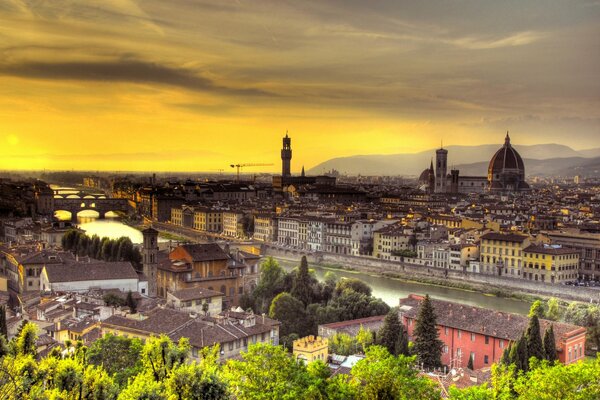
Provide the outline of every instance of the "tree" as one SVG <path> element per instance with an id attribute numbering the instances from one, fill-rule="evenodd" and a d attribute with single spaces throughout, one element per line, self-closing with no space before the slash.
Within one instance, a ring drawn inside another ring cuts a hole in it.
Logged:
<path id="1" fill-rule="evenodd" d="M 5 339 L 8 339 L 8 331 L 6 317 L 6 309 L 4 305 L 0 306 L 0 336 L 4 336 Z"/>
<path id="2" fill-rule="evenodd" d="M 152 337 L 146 342 L 142 350 L 141 355 L 142 364 L 147 371 L 151 371 L 152 377 L 158 382 L 163 381 L 171 372 L 177 366 L 184 363 L 188 355 L 190 349 L 189 340 L 186 338 L 181 338 L 178 343 L 174 343 L 164 334 L 159 337 Z"/>
<path id="3" fill-rule="evenodd" d="M 530 310 L 528 316 L 530 318 L 534 317 L 532 316 L 537 316 L 537 318 L 544 318 L 544 308 L 542 302 L 539 300 L 537 300 L 531 305 Z"/>
<path id="4" fill-rule="evenodd" d="M 225 383 L 218 378 L 215 374 L 208 372 L 195 363 L 190 364 L 181 364 L 176 367 L 165 381 L 166 395 L 168 399 L 179 400 L 218 400 L 226 398 L 227 390 Z"/>
<path id="5" fill-rule="evenodd" d="M 37 336 L 37 327 L 35 324 L 27 322 L 22 327 L 20 331 L 17 336 L 13 338 L 12 347 L 12 353 L 18 356 L 29 355 L 36 357 L 37 355 L 37 348 L 36 344 Z"/>
<path id="6" fill-rule="evenodd" d="M 416 352 L 418 362 L 426 369 L 441 368 L 441 358 L 443 343 L 439 338 L 436 317 L 430 298 L 427 294 L 421 302 L 419 313 L 417 317 L 413 333 L 414 339 L 414 351 Z"/>
<path id="7" fill-rule="evenodd" d="M 371 296 L 373 290 L 367 284 L 362 281 L 358 279 L 352 278 L 345 278 L 338 281 L 336 287 L 336 294 L 338 295 L 342 294 L 345 290 L 349 289 L 355 292 L 363 294 L 367 296 Z"/>
<path id="8" fill-rule="evenodd" d="M 303 303 L 285 291 L 276 296 L 272 302 L 269 311 L 269 317 L 281 321 L 280 332 L 280 336 L 286 336 L 292 333 L 295 333 L 302 337 L 310 334 L 310 329 L 312 324 L 308 320 L 308 316 L 305 311 Z"/>
<path id="9" fill-rule="evenodd" d="M 439 390 L 431 380 L 418 376 L 418 371 L 415 367 L 415 357 L 396 356 L 391 355 L 383 346 L 372 346 L 367 349 L 365 358 L 357 362 L 351 370 L 351 383 L 357 390 L 356 399 L 363 399 L 367 400 L 376 399 L 439 399 Z"/>
<path id="10" fill-rule="evenodd" d="M 293 282 L 291 293 L 293 296 L 299 300 L 306 306 L 312 302 L 313 294 L 312 286 L 312 282 L 308 267 L 306 256 L 302 256 L 301 262 Z"/>
<path id="11" fill-rule="evenodd" d="M 400 355 L 409 356 L 410 354 L 409 341 L 408 334 L 405 327 L 401 323 L 400 328 L 400 333 L 399 333 L 395 348 L 395 353 L 393 354 Z"/>
<path id="12" fill-rule="evenodd" d="M 473 357 L 471 354 L 469 357 L 468 365 L 467 363 L 467 368 L 471 370 L 474 370 L 474 362 Z"/>
<path id="13" fill-rule="evenodd" d="M 243 399 L 299 399 L 304 397 L 307 380 L 310 378 L 303 363 L 297 363 L 281 346 L 272 346 L 262 343 L 249 346 L 248 352 L 241 354 L 242 360 L 229 360 L 225 366 L 223 374 L 225 380 L 229 385 L 230 391 L 234 398 Z"/>
<path id="14" fill-rule="evenodd" d="M 527 371 L 529 367 L 529 357 L 528 350 L 527 339 L 523 334 L 518 341 L 511 346 L 509 357 L 509 364 L 514 364 L 517 371 Z"/>
<path id="15" fill-rule="evenodd" d="M 531 317 L 529 325 L 526 332 L 528 357 L 535 357 L 539 360 L 545 359 L 545 357 L 542 339 L 540 331 L 540 327 L 538 318 L 536 314 Z"/>
<path id="16" fill-rule="evenodd" d="M 545 318 L 550 320 L 557 321 L 559 320 L 561 316 L 559 303 L 557 299 L 553 297 L 549 299 L 548 298 L 546 309 Z"/>
<path id="17" fill-rule="evenodd" d="M 395 355 L 396 347 L 400 333 L 402 327 L 398 317 L 398 311 L 394 307 L 385 317 L 383 325 L 378 335 L 378 344 L 386 348 L 390 353 Z"/>
<path id="18" fill-rule="evenodd" d="M 87 357 L 89 364 L 101 366 L 112 376 L 114 376 L 116 383 L 120 386 L 126 385 L 128 379 L 138 374 L 142 369 L 142 363 L 140 357 L 142 346 L 142 342 L 138 339 L 108 334 L 93 342 L 89 348 L 87 353 Z"/>
<path id="19" fill-rule="evenodd" d="M 558 359 L 555 340 L 555 336 L 553 330 L 553 326 L 552 324 L 546 329 L 543 340 L 544 356 L 545 359 L 551 362 L 553 362 Z"/>
<path id="20" fill-rule="evenodd" d="M 258 312 L 268 312 L 271 302 L 276 295 L 282 291 L 282 285 L 285 274 L 284 270 L 279 265 L 272 257 L 268 257 L 265 261 L 262 262 L 260 272 L 260 279 L 258 285 L 253 292 L 254 300 Z"/>
<path id="21" fill-rule="evenodd" d="M 365 353 L 368 346 L 369 346 L 374 343 L 373 337 L 373 333 L 369 330 L 368 329 L 364 329 L 363 325 L 361 324 L 358 332 L 355 339 L 356 339 L 357 344 L 358 344 L 362 347 L 362 352 Z"/>
<path id="22" fill-rule="evenodd" d="M 329 348 L 331 353 L 334 354 L 348 356 L 356 353 L 357 344 L 356 340 L 349 335 L 342 332 L 338 332 L 329 338 Z"/>
<path id="23" fill-rule="evenodd" d="M 129 307 L 130 311 L 130 313 L 135 314 L 137 311 L 137 302 L 133 297 L 131 290 L 130 290 L 127 295 L 125 303 Z"/>

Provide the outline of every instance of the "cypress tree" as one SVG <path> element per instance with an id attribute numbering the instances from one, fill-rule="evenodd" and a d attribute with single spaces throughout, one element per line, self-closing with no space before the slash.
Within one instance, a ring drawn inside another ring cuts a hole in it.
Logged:
<path id="1" fill-rule="evenodd" d="M 392 309 L 386 316 L 384 320 L 384 323 L 379 333 L 378 337 L 379 341 L 378 344 L 388 349 L 389 353 L 396 355 L 396 348 L 402 327 L 398 317 L 398 313 L 396 309 Z"/>
<path id="2" fill-rule="evenodd" d="M 558 359 L 556 348 L 554 332 L 553 331 L 553 325 L 550 325 L 546 330 L 544 336 L 543 343 L 544 349 L 545 359 L 552 362 Z"/>
<path id="3" fill-rule="evenodd" d="M 4 336 L 7 340 L 8 338 L 8 334 L 6 316 L 6 309 L 4 305 L 0 306 L 0 336 Z"/>
<path id="4" fill-rule="evenodd" d="M 394 354 L 397 355 L 403 355 L 408 356 L 410 355 L 409 346 L 408 334 L 405 328 L 401 322 L 400 326 L 400 330 L 396 344 Z"/>
<path id="5" fill-rule="evenodd" d="M 471 355 L 470 354 L 468 363 L 467 368 L 471 370 L 474 370 L 474 365 L 473 356 Z"/>
<path id="6" fill-rule="evenodd" d="M 510 343 L 504 350 L 501 358 L 500 363 L 505 365 L 507 366 L 511 364 L 511 352 L 513 347 L 513 343 Z"/>
<path id="7" fill-rule="evenodd" d="M 519 340 L 514 344 L 511 347 L 509 358 L 510 360 L 510 364 L 515 364 L 516 368 L 516 371 L 528 371 L 529 361 L 529 356 L 528 352 L 527 339 L 525 336 L 521 336 Z"/>
<path id="8" fill-rule="evenodd" d="M 130 291 L 129 291 L 126 298 L 126 304 L 129 308 L 131 313 L 134 314 L 137 312 L 137 303 L 133 298 L 132 292 Z"/>
<path id="9" fill-rule="evenodd" d="M 441 358 L 443 343 L 439 338 L 437 327 L 436 316 L 430 299 L 427 294 L 421 304 L 413 333 L 415 340 L 414 349 L 417 355 L 418 362 L 426 369 L 431 369 L 441 367 Z"/>
<path id="10" fill-rule="evenodd" d="M 311 284 L 311 278 L 309 272 L 308 263 L 306 257 L 307 256 L 303 256 L 298 270 L 294 280 L 291 292 L 292 296 L 293 296 L 299 300 L 306 306 L 312 302 L 313 294 Z"/>
<path id="11" fill-rule="evenodd" d="M 545 355 L 540 330 L 539 320 L 537 315 L 533 315 L 530 320 L 529 326 L 526 332 L 528 356 L 531 357 L 535 357 L 539 360 L 545 359 Z"/>

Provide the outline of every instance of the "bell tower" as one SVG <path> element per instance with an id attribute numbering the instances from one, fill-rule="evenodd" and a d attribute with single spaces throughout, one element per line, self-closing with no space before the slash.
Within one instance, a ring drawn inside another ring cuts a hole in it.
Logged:
<path id="1" fill-rule="evenodd" d="M 143 267 L 143 272 L 148 280 L 148 296 L 153 298 L 157 296 L 157 268 L 158 264 L 157 260 L 158 252 L 158 234 L 159 232 L 151 227 L 150 227 L 142 231 L 143 237 L 142 259 Z"/>
<path id="2" fill-rule="evenodd" d="M 291 161 L 292 157 L 291 140 L 288 135 L 286 130 L 286 135 L 283 139 L 283 146 L 281 151 L 282 167 L 282 177 L 287 177 L 291 176 Z"/>
<path id="3" fill-rule="evenodd" d="M 448 151 L 442 147 L 436 151 L 436 162 L 435 185 L 435 193 L 447 193 L 447 159 Z"/>

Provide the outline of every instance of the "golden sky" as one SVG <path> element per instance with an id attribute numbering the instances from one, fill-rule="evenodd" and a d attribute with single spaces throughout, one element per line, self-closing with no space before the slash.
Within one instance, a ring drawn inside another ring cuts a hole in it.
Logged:
<path id="1" fill-rule="evenodd" d="M 330 158 L 356 154 L 385 154 L 422 151 L 443 144 L 502 143 L 506 129 L 517 144 L 562 143 L 577 149 L 600 147 L 600 3 L 596 1 L 475 1 L 471 2 L 331 1 L 54 0 L 50 1 L 5 0 L 0 2 L 0 169 L 170 170 L 205 171 L 228 167 L 232 163 L 272 163 L 279 170 L 281 139 L 287 129 L 292 139 L 294 172 Z"/>

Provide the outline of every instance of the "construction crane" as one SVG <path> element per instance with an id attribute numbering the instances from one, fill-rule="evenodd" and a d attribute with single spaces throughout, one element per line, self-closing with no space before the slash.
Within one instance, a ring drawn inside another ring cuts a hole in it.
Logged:
<path id="1" fill-rule="evenodd" d="M 267 166 L 271 166 L 274 164 L 270 163 L 246 163 L 244 164 L 230 164 L 231 169 L 232 168 L 237 168 L 237 182 L 241 181 L 240 180 L 240 169 L 246 167 L 252 167 Z"/>

